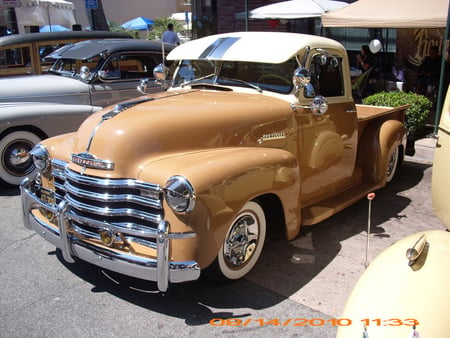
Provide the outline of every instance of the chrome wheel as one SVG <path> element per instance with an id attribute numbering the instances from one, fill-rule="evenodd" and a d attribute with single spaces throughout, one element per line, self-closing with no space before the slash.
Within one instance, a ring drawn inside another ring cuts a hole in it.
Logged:
<path id="1" fill-rule="evenodd" d="M 397 169 L 399 157 L 399 148 L 397 147 L 395 147 L 390 157 L 387 165 L 386 176 L 386 181 L 387 183 L 392 181 L 392 179 L 393 179 Z"/>
<path id="2" fill-rule="evenodd" d="M 33 133 L 25 131 L 17 131 L 9 134 L 0 140 L 0 156 L 1 154 L 0 162 L 0 179 L 9 184 L 14 185 L 19 185 L 23 178 L 31 174 L 35 169 L 32 158 L 29 154 L 29 152 L 41 139 Z"/>
<path id="3" fill-rule="evenodd" d="M 251 201 L 244 206 L 234 219 L 227 233 L 218 256 L 218 263 L 220 271 L 226 279 L 239 279 L 249 272 L 255 265 L 262 251 L 266 233 L 266 220 L 263 210 L 258 203 Z"/>

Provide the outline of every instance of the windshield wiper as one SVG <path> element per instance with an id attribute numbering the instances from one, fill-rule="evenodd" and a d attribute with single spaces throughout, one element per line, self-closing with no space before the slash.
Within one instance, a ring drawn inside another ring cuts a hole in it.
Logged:
<path id="1" fill-rule="evenodd" d="M 254 84 L 243 80 L 233 78 L 229 78 L 221 77 L 219 78 L 228 81 L 232 81 L 243 84 L 258 91 L 260 93 L 264 92 L 263 91 L 260 87 Z"/>
<path id="2" fill-rule="evenodd" d="M 186 82 L 181 84 L 181 88 L 182 87 L 189 85 L 193 83 L 197 83 L 195 82 L 199 81 L 209 78 L 214 77 L 214 75 L 216 74 L 213 73 L 209 74 L 205 76 L 198 78 L 192 79 Z"/>

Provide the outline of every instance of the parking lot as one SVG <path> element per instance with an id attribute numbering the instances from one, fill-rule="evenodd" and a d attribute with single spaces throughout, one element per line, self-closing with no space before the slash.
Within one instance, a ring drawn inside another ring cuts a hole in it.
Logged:
<path id="1" fill-rule="evenodd" d="M 73 337 L 158 336 L 170 337 L 189 336 L 238 336 L 243 337 L 276 335 L 306 337 L 335 337 L 336 329 L 331 319 L 339 317 L 351 289 L 364 270 L 368 213 L 368 200 L 363 200 L 318 225 L 304 228 L 295 240 L 288 242 L 282 238 L 273 238 L 266 242 L 262 256 L 255 269 L 243 280 L 225 285 L 212 285 L 203 280 L 171 286 L 166 294 L 156 292 L 156 286 L 151 283 L 107 272 L 82 262 L 66 264 L 57 250 L 33 232 L 23 227 L 18 189 L 2 189 L 0 195 L 0 265 L 0 280 L 2 287 L 0 293 L 0 337 L 40 337 L 69 335 Z M 372 204 L 371 231 L 368 255 L 369 261 L 385 248 L 406 235 L 423 230 L 444 228 L 433 213 L 431 203 L 431 180 L 434 139 L 426 139 L 416 145 L 416 156 L 407 158 L 395 182 L 377 192 Z"/>

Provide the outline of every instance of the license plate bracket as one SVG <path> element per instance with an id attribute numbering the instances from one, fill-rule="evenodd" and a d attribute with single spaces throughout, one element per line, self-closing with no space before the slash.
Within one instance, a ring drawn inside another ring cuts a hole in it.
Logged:
<path id="1" fill-rule="evenodd" d="M 45 203 L 50 205 L 53 206 L 56 204 L 56 201 L 54 192 L 48 189 L 42 188 L 40 190 L 40 200 Z"/>

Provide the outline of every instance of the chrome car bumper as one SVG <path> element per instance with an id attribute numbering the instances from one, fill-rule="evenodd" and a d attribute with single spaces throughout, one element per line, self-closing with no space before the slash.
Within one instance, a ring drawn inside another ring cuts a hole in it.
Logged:
<path id="1" fill-rule="evenodd" d="M 34 182 L 27 178 L 21 184 L 22 207 L 24 224 L 28 229 L 34 230 L 45 239 L 60 249 L 65 261 L 73 263 L 73 256 L 103 268 L 126 275 L 150 281 L 156 281 L 159 291 L 167 291 L 169 281 L 175 283 L 199 279 L 200 269 L 198 263 L 194 261 L 178 262 L 169 261 L 169 244 L 171 238 L 181 239 L 192 237 L 192 233 L 184 234 L 170 234 L 169 229 L 169 223 L 163 220 L 159 223 L 156 235 L 157 259 L 151 259 L 113 250 L 105 246 L 97 246 L 73 236 L 68 233 L 68 225 L 71 220 L 76 220 L 80 217 L 70 212 L 65 201 L 55 207 L 41 201 L 33 192 L 31 188 Z M 57 216 L 58 230 L 37 217 L 31 212 L 35 209 L 45 210 Z M 81 221 L 90 221 L 84 219 Z"/>

